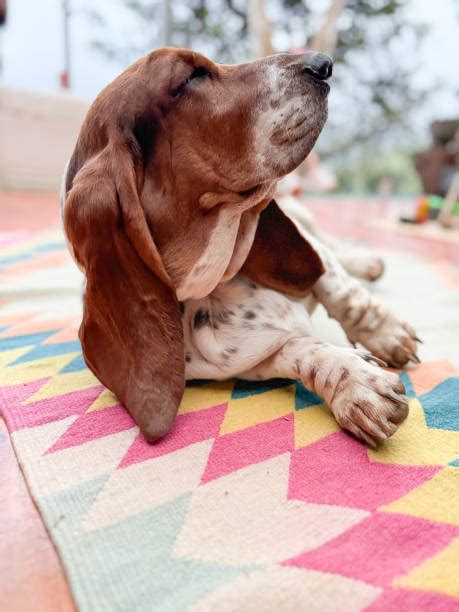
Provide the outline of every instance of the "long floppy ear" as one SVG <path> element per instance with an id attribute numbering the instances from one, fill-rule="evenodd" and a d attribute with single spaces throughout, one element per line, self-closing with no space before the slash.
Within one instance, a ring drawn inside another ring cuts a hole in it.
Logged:
<path id="1" fill-rule="evenodd" d="M 78 262 L 86 271 L 87 283 L 84 298 L 84 312 L 79 334 L 86 363 L 103 384 L 114 392 L 130 413 L 147 440 L 153 441 L 165 435 L 171 427 L 184 391 L 184 349 L 180 311 L 175 292 L 149 230 L 138 195 L 139 179 L 130 145 L 121 140 L 107 145 L 101 152 L 89 159 L 76 174 L 65 205 L 64 222 L 66 232 Z"/>
<path id="2" fill-rule="evenodd" d="M 241 271 L 246 276 L 266 287 L 298 297 L 305 297 L 311 288 L 324 271 L 324 266 L 318 254 L 304 237 L 300 233 L 292 221 L 287 217 L 273 199 L 261 214 L 252 247 Z"/>

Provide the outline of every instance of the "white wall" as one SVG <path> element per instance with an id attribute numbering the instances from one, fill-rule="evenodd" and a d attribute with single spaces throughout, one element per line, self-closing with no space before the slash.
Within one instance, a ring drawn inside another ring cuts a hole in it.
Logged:
<path id="1" fill-rule="evenodd" d="M 65 164 L 72 152 L 83 119 L 88 107 L 88 102 L 74 97 L 67 93 L 44 94 L 14 89 L 1 84 L 0 89 L 0 190 L 19 190 L 54 191 L 58 189 Z"/>

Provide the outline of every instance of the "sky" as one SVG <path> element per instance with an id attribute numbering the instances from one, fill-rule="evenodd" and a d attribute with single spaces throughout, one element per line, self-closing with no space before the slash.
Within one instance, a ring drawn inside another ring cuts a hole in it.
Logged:
<path id="1" fill-rule="evenodd" d="M 63 45 L 61 0 L 9 0 L 8 25 L 0 36 L 0 47 L 3 57 L 3 82 L 12 87 L 50 92 L 59 90 L 59 76 L 63 66 Z M 411 20 L 430 24 L 430 31 L 421 44 L 419 50 L 421 68 L 416 76 L 417 82 L 421 85 L 439 84 L 425 111 L 426 121 L 433 118 L 459 115 L 459 8 L 456 0 L 408 0 L 408 8 Z M 74 94 L 80 97 L 91 99 L 120 72 L 120 66 L 109 62 L 91 47 L 91 41 L 98 37 L 99 31 L 94 23 L 82 14 L 81 9 L 92 5 L 88 0 L 70 0 L 76 10 L 71 22 L 72 89 Z M 114 36 L 130 35 L 124 22 L 126 16 L 120 7 L 119 0 L 97 0 L 97 10 L 107 16 L 113 27 Z M 326 7 L 326 3 L 320 0 L 320 5 Z"/>

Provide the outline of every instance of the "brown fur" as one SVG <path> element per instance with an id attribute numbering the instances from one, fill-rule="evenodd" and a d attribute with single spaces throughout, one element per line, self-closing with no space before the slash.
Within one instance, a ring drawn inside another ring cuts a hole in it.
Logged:
<path id="1" fill-rule="evenodd" d="M 252 248 L 241 270 L 243 274 L 262 285 L 294 296 L 303 297 L 308 294 L 312 286 L 324 271 L 323 265 L 317 253 L 300 234 L 291 220 L 287 217 L 273 200 L 261 214 Z"/>

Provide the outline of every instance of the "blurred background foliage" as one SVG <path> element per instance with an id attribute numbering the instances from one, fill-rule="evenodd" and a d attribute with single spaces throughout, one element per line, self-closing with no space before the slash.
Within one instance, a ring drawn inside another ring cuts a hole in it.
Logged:
<path id="1" fill-rule="evenodd" d="M 411 159 L 413 151 L 409 149 L 405 150 L 395 148 L 380 155 L 364 155 L 349 161 L 343 160 L 336 165 L 336 173 L 339 183 L 339 190 L 348 193 L 374 193 L 380 191 L 383 180 L 391 192 L 399 194 L 415 194 L 421 190 L 420 180 L 415 170 Z"/>

